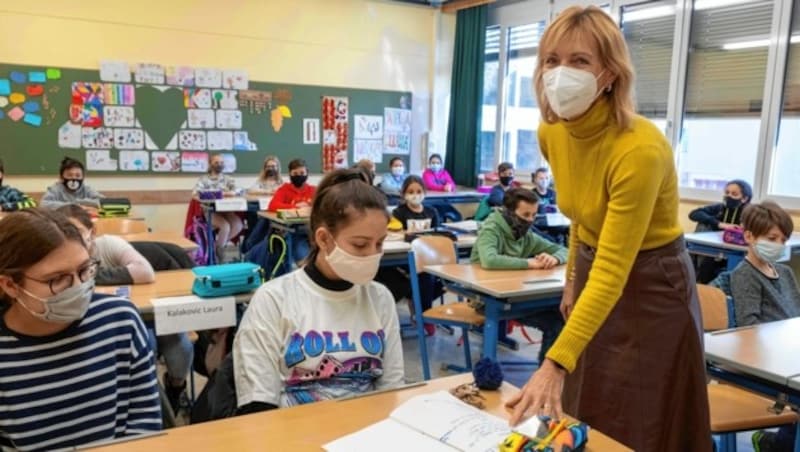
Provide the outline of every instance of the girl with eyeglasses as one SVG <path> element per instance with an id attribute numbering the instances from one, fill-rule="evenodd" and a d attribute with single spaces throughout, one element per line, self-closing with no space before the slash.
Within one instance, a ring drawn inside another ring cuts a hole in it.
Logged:
<path id="1" fill-rule="evenodd" d="M 44 209 L 28 209 L 0 219 L 0 315 L 0 411 L 0 449 L 36 450 L 68 448 L 161 429 L 161 416 L 153 353 L 148 343 L 146 330 L 133 303 L 121 298 L 93 293 L 98 263 L 91 258 L 81 233 L 62 213 Z"/>

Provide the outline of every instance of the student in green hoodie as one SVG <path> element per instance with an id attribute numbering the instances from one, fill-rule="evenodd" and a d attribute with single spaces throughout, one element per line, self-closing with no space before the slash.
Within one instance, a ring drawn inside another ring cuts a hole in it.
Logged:
<path id="1" fill-rule="evenodd" d="M 520 188 L 506 191 L 503 202 L 504 206 L 503 210 L 494 212 L 483 222 L 479 231 L 477 241 L 472 251 L 471 262 L 480 263 L 482 268 L 502 270 L 517 269 L 548 269 L 565 263 L 567 258 L 567 249 L 535 234 L 531 228 L 538 210 L 538 198 L 533 192 Z M 542 341 L 538 361 L 542 363 L 546 353 L 557 337 L 565 322 L 556 308 L 522 320 L 523 324 L 542 330 Z"/>

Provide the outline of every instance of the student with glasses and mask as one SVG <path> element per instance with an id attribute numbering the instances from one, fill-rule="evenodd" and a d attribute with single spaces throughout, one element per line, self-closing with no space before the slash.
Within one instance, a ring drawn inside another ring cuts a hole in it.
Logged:
<path id="1" fill-rule="evenodd" d="M 258 289 L 244 315 L 233 345 L 233 362 L 239 413 L 247 413 L 344 397 L 403 384 L 404 369 L 398 319 L 393 298 L 387 288 L 373 281 L 379 267 L 389 219 L 384 194 L 368 184 L 360 171 L 343 169 L 330 172 L 321 182 L 314 201 L 309 222 L 311 234 L 311 251 L 304 267 L 268 282 Z"/>
<path id="2" fill-rule="evenodd" d="M 121 298 L 93 293 L 98 263 L 90 256 L 80 232 L 64 215 L 51 210 L 34 208 L 18 212 L 0 221 L 0 334 L 0 429 L 0 447 L 22 450 L 48 450 L 69 448 L 117 438 L 161 430 L 161 415 L 153 354 L 147 339 L 147 332 L 133 303 Z"/>
<path id="3" fill-rule="evenodd" d="M 96 213 L 100 205 L 100 199 L 104 196 L 98 192 L 84 182 L 85 172 L 84 165 L 79 161 L 69 157 L 65 157 L 61 162 L 59 170 L 60 181 L 48 187 L 41 200 L 42 207 L 56 208 L 68 204 L 76 204 L 93 213 Z"/>
<path id="4" fill-rule="evenodd" d="M 248 194 L 255 195 L 265 195 L 269 196 L 274 195 L 277 189 L 284 183 L 280 173 L 280 162 L 277 156 L 269 156 L 265 158 L 263 167 L 259 176 L 253 185 L 253 186 L 248 189 Z"/>

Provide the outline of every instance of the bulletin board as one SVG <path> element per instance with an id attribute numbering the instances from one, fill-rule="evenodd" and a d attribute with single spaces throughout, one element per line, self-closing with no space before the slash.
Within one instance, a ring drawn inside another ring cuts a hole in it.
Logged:
<path id="1" fill-rule="evenodd" d="M 96 175 L 183 175 L 204 173 L 208 154 L 219 153 L 225 155 L 227 171 L 239 173 L 259 173 L 266 155 L 279 156 L 285 173 L 287 163 L 294 158 L 305 158 L 310 171 L 317 172 L 350 165 L 364 157 L 375 161 L 379 172 L 388 170 L 388 161 L 396 155 L 408 163 L 411 144 L 411 93 L 403 92 L 287 84 L 248 80 L 244 71 L 107 62 L 98 69 L 78 69 L 0 64 L 0 155 L 9 174 L 56 175 L 61 158 L 69 156 L 84 162 L 89 173 Z"/>

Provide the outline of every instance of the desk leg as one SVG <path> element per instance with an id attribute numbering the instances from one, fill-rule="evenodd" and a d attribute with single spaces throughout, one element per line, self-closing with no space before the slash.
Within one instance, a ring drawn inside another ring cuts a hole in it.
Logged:
<path id="1" fill-rule="evenodd" d="M 507 336 L 508 320 L 504 320 L 499 322 L 498 331 L 498 342 L 506 346 L 515 351 L 519 350 L 519 342 Z"/>
<path id="2" fill-rule="evenodd" d="M 206 209 L 207 233 L 207 248 L 208 264 L 213 266 L 216 262 L 215 249 L 215 241 L 214 236 L 212 219 L 213 213 L 212 209 L 210 207 Z"/>
<path id="3" fill-rule="evenodd" d="M 496 361 L 496 353 L 499 331 L 498 332 L 499 318 L 499 312 L 501 304 L 495 300 L 491 299 L 485 299 L 485 308 L 484 335 L 483 339 L 484 345 L 483 356 Z"/>
<path id="4" fill-rule="evenodd" d="M 293 235 L 294 235 L 292 227 L 289 227 L 286 233 L 286 240 L 287 251 L 286 255 L 290 271 L 293 269 L 295 264 L 293 244 L 294 240 Z"/>

